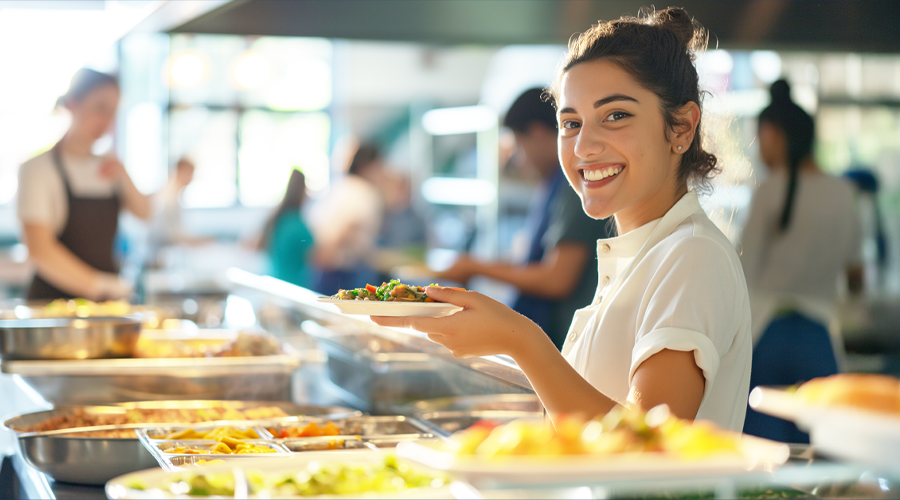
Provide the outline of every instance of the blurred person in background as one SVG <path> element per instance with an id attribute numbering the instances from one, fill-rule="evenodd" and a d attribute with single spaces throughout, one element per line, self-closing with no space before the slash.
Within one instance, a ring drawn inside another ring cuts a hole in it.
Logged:
<path id="1" fill-rule="evenodd" d="M 22 227 L 22 238 L 36 267 L 36 274 L 27 293 L 28 300 L 49 300 L 61 298 L 82 297 L 94 300 L 119 299 L 129 296 L 132 286 L 117 275 L 119 267 L 114 257 L 113 250 L 120 211 L 124 209 L 145 220 L 151 216 L 151 201 L 135 187 L 122 163 L 112 156 L 99 157 L 91 152 L 95 142 L 106 134 L 113 125 L 120 96 L 119 84 L 113 76 L 82 68 L 72 78 L 69 90 L 59 101 L 71 114 L 71 124 L 64 137 L 48 151 L 25 162 L 20 168 L 17 215 Z"/>
<path id="2" fill-rule="evenodd" d="M 528 254 L 519 263 L 483 262 L 468 256 L 461 257 L 439 277 L 464 283 L 477 274 L 513 285 L 519 292 L 512 309 L 531 319 L 547 333 L 557 348 L 561 348 L 575 311 L 589 304 L 597 288 L 598 274 L 593 257 L 599 239 L 615 236 L 615 226 L 608 219 L 594 220 L 587 215 L 577 194 L 568 184 L 559 163 L 557 151 L 557 116 L 553 104 L 543 98 L 543 89 L 533 88 L 520 95 L 511 106 L 504 119 L 504 125 L 513 131 L 517 148 L 528 164 L 538 171 L 542 180 L 529 208 L 526 225 L 529 236 Z"/>
<path id="3" fill-rule="evenodd" d="M 316 242 L 315 262 L 318 269 L 312 284 L 312 290 L 331 295 L 342 288 L 354 288 L 377 280 L 377 274 L 369 263 L 373 256 L 384 213 L 384 202 L 379 186 L 385 168 L 380 148 L 372 144 L 361 144 L 355 153 L 345 176 L 335 183 L 327 195 L 311 209 L 311 229 Z"/>
<path id="4" fill-rule="evenodd" d="M 265 225 L 259 243 L 259 249 L 266 252 L 270 260 L 272 276 L 299 286 L 310 288 L 312 281 L 312 271 L 310 263 L 313 257 L 314 243 L 313 236 L 303 219 L 301 211 L 307 199 L 305 177 L 301 171 L 295 169 L 291 173 L 283 199 Z"/>
<path id="5" fill-rule="evenodd" d="M 214 242 L 214 238 L 194 236 L 184 231 L 182 220 L 183 209 L 180 202 L 184 189 L 193 182 L 195 166 L 190 159 L 183 157 L 178 160 L 174 169 L 170 169 L 170 175 L 167 184 L 156 196 L 155 217 L 150 232 L 151 260 L 155 260 L 160 249 L 165 246 L 178 245 L 196 246 Z"/>
<path id="6" fill-rule="evenodd" d="M 408 177 L 400 173 L 385 168 L 380 185 L 385 206 L 384 219 L 376 243 L 379 250 L 379 275 L 376 281 L 385 282 L 394 277 L 392 273 L 394 266 L 424 261 L 427 243 L 427 226 L 424 218 L 411 207 L 411 185 Z"/>
<path id="7" fill-rule="evenodd" d="M 829 330 L 843 274 L 852 292 L 861 288 L 861 231 L 853 186 L 847 181 L 822 172 L 813 158 L 814 124 L 812 117 L 792 100 L 788 83 L 781 79 L 771 85 L 771 103 L 759 116 L 758 135 L 760 154 L 771 174 L 754 193 L 747 224 L 743 234 L 741 260 L 750 294 L 754 347 L 750 385 L 788 385 L 838 372 L 837 355 L 843 352 L 839 341 L 831 337 Z M 808 437 L 788 422 L 749 410 L 743 432 L 787 442 L 808 442 Z"/>

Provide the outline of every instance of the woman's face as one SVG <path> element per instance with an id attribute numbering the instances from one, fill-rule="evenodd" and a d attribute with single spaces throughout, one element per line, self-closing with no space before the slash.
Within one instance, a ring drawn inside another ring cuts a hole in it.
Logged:
<path id="1" fill-rule="evenodd" d="M 680 190 L 677 179 L 680 157 L 666 138 L 666 127 L 657 96 L 640 85 L 617 64 L 602 59 L 576 65 L 563 75 L 557 104 L 559 112 L 559 136 L 558 140 L 560 160 L 567 178 L 582 200 L 586 213 L 597 220 L 616 214 L 620 230 L 628 231 L 665 214 Z"/>
<path id="2" fill-rule="evenodd" d="M 120 93 L 118 87 L 114 85 L 109 84 L 99 86 L 91 91 L 79 101 L 67 101 L 66 106 L 72 114 L 72 123 L 71 128 L 80 135 L 94 142 L 109 131 L 115 119 Z"/>
<path id="3" fill-rule="evenodd" d="M 758 140 L 760 156 L 764 163 L 771 169 L 776 169 L 784 167 L 787 162 L 787 141 L 784 131 L 779 127 L 771 123 L 764 121 L 760 121 L 758 129 Z"/>

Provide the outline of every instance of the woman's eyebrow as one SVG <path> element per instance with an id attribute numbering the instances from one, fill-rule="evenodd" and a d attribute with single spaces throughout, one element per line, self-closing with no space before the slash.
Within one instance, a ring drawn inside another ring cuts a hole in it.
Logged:
<path id="1" fill-rule="evenodd" d="M 637 99 L 623 94 L 615 94 L 598 100 L 593 104 L 593 108 L 595 109 L 612 102 L 619 101 L 631 101 L 637 103 L 639 103 Z M 558 114 L 575 113 L 574 108 L 568 107 L 558 110 Z"/>

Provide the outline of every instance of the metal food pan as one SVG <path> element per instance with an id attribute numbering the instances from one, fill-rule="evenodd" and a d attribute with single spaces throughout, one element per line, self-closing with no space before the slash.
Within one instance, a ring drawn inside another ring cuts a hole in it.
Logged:
<path id="1" fill-rule="evenodd" d="M 18 441 L 21 454 L 27 463 L 58 481 L 92 485 L 101 485 L 120 475 L 157 466 L 157 460 L 140 442 L 136 434 L 133 438 L 103 438 L 66 435 L 19 437 Z M 130 402 L 106 406 L 62 406 L 54 409 L 23 414 L 6 418 L 2 426 L 21 436 L 24 429 L 56 416 L 72 413 L 80 409 L 90 413 L 123 413 L 130 408 L 164 409 L 181 409 L 220 408 L 226 405 L 239 409 L 253 408 L 267 406 L 277 406 L 290 415 L 314 415 L 338 418 L 359 415 L 358 411 L 343 407 L 298 405 L 286 402 L 194 400 L 190 401 L 158 401 Z"/>
<path id="2" fill-rule="evenodd" d="M 341 435 L 358 435 L 363 437 L 376 436 L 407 435 L 420 435 L 424 433 L 431 433 L 431 429 L 415 419 L 403 416 L 362 416 L 356 417 L 330 420 L 341 430 Z M 270 426 L 266 426 L 266 430 L 277 437 L 282 429 L 293 428 L 302 428 L 311 422 L 320 423 L 330 421 L 326 419 L 311 420 L 294 423 L 285 422 Z"/>
<path id="3" fill-rule="evenodd" d="M 255 439 L 268 439 L 272 437 L 263 427 L 255 425 L 241 425 L 237 423 L 228 426 L 201 424 L 194 425 L 176 426 L 146 427 L 138 431 L 138 435 L 142 434 L 146 434 L 148 439 L 161 442 L 170 441 L 175 441 L 175 439 L 169 439 L 162 437 L 176 431 L 191 430 L 201 431 L 202 430 L 211 431 L 218 428 L 231 427 L 240 430 L 253 430 L 259 437 Z M 193 442 L 198 439 L 192 439 Z"/>
<path id="4" fill-rule="evenodd" d="M 92 317 L 82 318 L 69 318 L 0 320 L 0 357 L 3 361 L 24 360 L 80 360 L 102 358 L 121 358 L 131 356 L 141 332 L 141 322 L 140 318 L 124 317 Z"/>
<path id="5" fill-rule="evenodd" d="M 510 394 L 501 394 L 446 397 L 417 401 L 406 405 L 410 414 L 451 411 L 504 411 L 527 412 L 543 412 L 544 408 L 536 394 L 516 393 Z"/>
<path id="6" fill-rule="evenodd" d="M 327 436 L 296 438 L 287 438 L 278 440 L 286 449 L 293 453 L 313 451 L 343 450 L 348 449 L 368 449 L 367 443 L 358 436 L 351 436 L 344 435 L 340 436 Z"/>
<path id="7" fill-rule="evenodd" d="M 291 381 L 293 372 L 303 364 L 301 356 L 285 355 L 210 358 L 180 358 L 160 359 L 136 358 L 59 361 L 11 361 L 0 364 L 2 371 L 19 377 L 46 400 L 55 404 L 105 404 L 139 400 L 212 399 L 235 400 L 289 400 L 291 396 Z"/>
<path id="8" fill-rule="evenodd" d="M 212 453 L 212 451 L 220 442 L 213 440 L 158 440 L 148 439 L 142 441 L 160 453 L 168 455 L 198 455 L 205 456 L 240 455 L 241 457 L 248 456 L 267 456 L 271 455 L 270 453 L 248 454 L 226 454 Z M 281 444 L 271 440 L 255 439 L 249 439 L 241 441 L 257 446 L 272 449 L 274 453 L 288 453 L 288 450 Z M 208 450 L 211 453 L 180 453 L 168 451 L 179 447 L 191 447 Z"/>
<path id="9" fill-rule="evenodd" d="M 176 472 L 183 471 L 191 467 L 201 467 L 205 465 L 200 461 L 220 460 L 227 462 L 234 462 L 242 464 L 246 464 L 246 455 L 219 455 L 215 456 L 187 455 L 166 456 L 164 461 L 160 463 L 161 468 L 168 472 Z M 265 454 L 260 456 L 270 459 L 278 458 L 279 459 L 293 459 L 294 455 L 290 452 L 285 454 Z"/>
<path id="10" fill-rule="evenodd" d="M 417 419 L 438 436 L 448 436 L 458 431 L 464 430 L 481 420 L 488 420 L 502 424 L 508 423 L 515 420 L 543 420 L 544 416 L 543 412 L 501 411 L 444 411 L 417 414 Z"/>

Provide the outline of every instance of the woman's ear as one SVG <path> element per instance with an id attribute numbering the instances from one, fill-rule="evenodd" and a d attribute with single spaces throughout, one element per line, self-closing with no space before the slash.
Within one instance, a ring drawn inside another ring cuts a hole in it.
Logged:
<path id="1" fill-rule="evenodd" d="M 673 150 L 677 153 L 683 153 L 687 151 L 692 143 L 700 120 L 701 114 L 700 108 L 695 102 L 691 101 L 684 105 L 678 110 L 676 118 L 677 123 L 673 128 L 674 133 L 670 141 Z"/>

